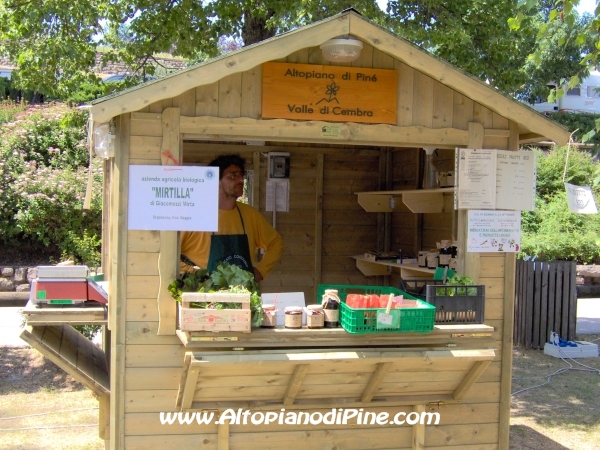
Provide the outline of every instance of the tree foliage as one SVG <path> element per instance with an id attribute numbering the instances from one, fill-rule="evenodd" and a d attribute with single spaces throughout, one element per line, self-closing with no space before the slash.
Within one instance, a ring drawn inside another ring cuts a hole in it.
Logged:
<path id="1" fill-rule="evenodd" d="M 210 57 L 218 55 L 220 37 L 242 38 L 245 46 L 270 37 L 277 33 L 324 18 L 352 6 L 367 17 L 377 20 L 384 16 L 374 0 L 216 0 L 209 2 L 194 0 L 80 0 L 76 1 L 46 0 L 39 2 L 20 0 L 0 0 L 0 51 L 8 54 L 17 65 L 20 87 L 65 98 L 83 83 L 97 83 L 98 79 L 93 72 L 96 52 L 101 47 L 108 50 L 103 53 L 102 62 L 121 61 L 128 65 L 139 79 L 156 71 L 157 64 L 153 55 L 164 52 L 198 61 L 198 54 Z"/>
<path id="2" fill-rule="evenodd" d="M 587 152 L 562 147 L 547 153 L 538 152 L 537 175 L 537 188 L 536 207 L 534 211 L 522 213 L 522 222 L 521 257 L 530 256 L 546 260 L 573 260 L 582 263 L 600 263 L 600 214 L 580 214 L 571 212 L 568 207 L 564 185 L 564 181 L 578 186 L 592 186 L 594 174 L 599 165 Z M 596 199 L 600 191 L 596 185 L 593 189 Z"/>

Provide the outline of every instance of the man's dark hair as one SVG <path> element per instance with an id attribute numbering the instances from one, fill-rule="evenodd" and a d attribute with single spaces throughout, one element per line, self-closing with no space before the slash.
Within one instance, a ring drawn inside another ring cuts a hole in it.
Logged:
<path id="1" fill-rule="evenodd" d="M 225 170 L 232 165 L 234 165 L 240 168 L 243 173 L 245 170 L 245 160 L 238 155 L 233 154 L 231 155 L 222 155 L 218 157 L 209 163 L 209 166 L 215 167 L 219 167 L 219 179 L 222 179 Z"/>

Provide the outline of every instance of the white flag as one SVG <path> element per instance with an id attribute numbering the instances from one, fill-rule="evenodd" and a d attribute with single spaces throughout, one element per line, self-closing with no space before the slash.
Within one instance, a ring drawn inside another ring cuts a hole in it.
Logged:
<path id="1" fill-rule="evenodd" d="M 591 188 L 588 186 L 579 186 L 565 183 L 565 186 L 569 208 L 572 212 L 584 214 L 596 214 L 598 213 L 597 209 Z"/>

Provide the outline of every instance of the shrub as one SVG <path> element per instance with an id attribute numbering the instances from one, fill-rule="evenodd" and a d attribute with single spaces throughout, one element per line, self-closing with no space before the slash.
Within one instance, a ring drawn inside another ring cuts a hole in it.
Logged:
<path id="1" fill-rule="evenodd" d="M 522 233 L 519 257 L 530 256 L 545 260 L 571 260 L 586 264 L 600 263 L 600 249 L 598 237 L 600 230 L 600 216 L 596 214 L 592 215 L 573 213 L 569 210 L 563 180 L 567 149 L 563 147 L 544 154 L 538 151 L 537 176 L 537 189 L 536 210 L 522 213 Z M 570 149 L 569 160 L 566 181 L 576 185 L 593 186 L 594 173 L 599 166 L 587 152 Z M 597 191 L 598 187 L 592 188 Z"/>
<path id="2" fill-rule="evenodd" d="M 100 256 L 101 202 L 101 190 L 102 184 L 101 161 L 94 160 L 92 166 L 92 200 L 91 209 L 83 210 L 83 203 L 88 177 L 89 156 L 85 144 L 87 113 L 74 109 L 62 104 L 29 107 L 18 113 L 13 121 L 0 125 L 4 139 L 0 144 L 0 225 L 0 240 L 5 244 L 18 242 L 23 239 L 59 248 L 64 258 L 72 258 L 85 264 L 98 265 Z"/>

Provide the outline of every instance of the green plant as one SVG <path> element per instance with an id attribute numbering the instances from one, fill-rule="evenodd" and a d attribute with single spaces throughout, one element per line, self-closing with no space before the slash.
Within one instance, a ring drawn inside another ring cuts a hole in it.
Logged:
<path id="1" fill-rule="evenodd" d="M 168 289 L 172 296 L 177 302 L 181 302 L 182 298 L 181 295 L 185 292 L 216 292 L 247 293 L 251 293 L 250 304 L 253 325 L 258 326 L 262 320 L 262 304 L 259 289 L 253 274 L 240 268 L 239 266 L 222 262 L 211 274 L 205 269 L 201 269 L 194 272 L 185 272 L 169 284 Z M 237 309 L 241 308 L 241 304 L 237 303 L 227 303 L 203 302 L 201 303 L 191 303 L 190 307 L 214 309 Z"/>
<path id="2" fill-rule="evenodd" d="M 100 331 L 102 327 L 99 325 L 74 325 L 74 328 L 89 340 L 93 340 L 93 339 Z"/>
<path id="3" fill-rule="evenodd" d="M 454 296 L 455 294 L 459 296 L 477 296 L 477 289 L 475 288 L 461 287 L 464 286 L 474 286 L 475 282 L 469 276 L 463 275 L 456 273 L 451 277 L 446 280 L 446 285 L 455 286 L 462 286 L 455 289 L 450 290 L 442 288 L 436 289 L 436 295 L 445 295 Z"/>

